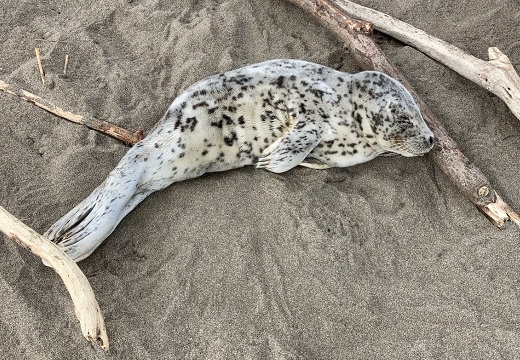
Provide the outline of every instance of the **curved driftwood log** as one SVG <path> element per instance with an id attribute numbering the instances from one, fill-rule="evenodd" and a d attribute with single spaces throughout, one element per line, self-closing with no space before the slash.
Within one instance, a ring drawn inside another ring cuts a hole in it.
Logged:
<path id="1" fill-rule="evenodd" d="M 350 53 L 363 68 L 384 72 L 402 82 L 416 100 L 427 123 L 438 140 L 438 146 L 430 152 L 432 157 L 436 163 L 443 171 L 480 211 L 486 215 L 491 222 L 499 228 L 503 228 L 508 219 L 520 227 L 520 217 L 496 192 L 493 187 L 482 172 L 466 158 L 455 141 L 449 135 L 440 122 L 426 104 L 421 100 L 401 73 L 388 61 L 383 53 L 371 37 L 346 27 L 342 26 L 348 14 L 340 10 L 339 6 L 323 6 L 324 3 L 331 3 L 331 1 L 321 0 L 287 0 L 309 12 L 341 39 Z"/>
<path id="2" fill-rule="evenodd" d="M 54 244 L 28 227 L 0 206 L 0 230 L 12 239 L 38 256 L 56 271 L 63 281 L 74 303 L 76 315 L 80 322 L 82 332 L 86 339 L 94 343 L 98 344 L 105 350 L 109 350 L 109 343 L 102 314 L 92 289 L 87 279 L 74 261 Z"/>
<path id="3" fill-rule="evenodd" d="M 406 44 L 411 46 L 453 70 L 462 76 L 485 88 L 502 99 L 520 121 L 520 78 L 508 57 L 495 47 L 490 47 L 488 51 L 489 61 L 484 61 L 465 52 L 461 49 L 440 39 L 434 37 L 425 32 L 406 23 L 381 12 L 362 6 L 346 0 L 331 1 L 335 6 L 343 11 L 342 18 L 347 14 L 358 19 L 372 23 L 375 29 L 399 40 Z"/>

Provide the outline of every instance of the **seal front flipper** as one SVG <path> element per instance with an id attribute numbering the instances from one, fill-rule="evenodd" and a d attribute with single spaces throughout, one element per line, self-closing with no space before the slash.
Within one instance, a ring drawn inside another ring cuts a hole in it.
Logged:
<path id="1" fill-rule="evenodd" d="M 308 155 L 320 142 L 323 131 L 322 125 L 311 119 L 303 118 L 301 120 L 295 121 L 286 133 L 285 133 L 267 148 L 263 151 L 261 156 L 256 164 L 256 168 L 264 168 L 272 172 L 281 173 L 289 170 L 296 166 L 300 165 Z"/>

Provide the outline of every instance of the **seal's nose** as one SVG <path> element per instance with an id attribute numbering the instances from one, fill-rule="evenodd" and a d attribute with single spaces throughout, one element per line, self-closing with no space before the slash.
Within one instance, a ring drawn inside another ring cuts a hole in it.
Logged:
<path id="1" fill-rule="evenodd" d="M 432 135 L 428 137 L 427 136 L 426 141 L 430 148 L 434 147 L 435 146 L 437 142 L 436 138 Z"/>
<path id="2" fill-rule="evenodd" d="M 439 142 L 437 138 L 435 136 L 431 135 L 432 136 L 428 136 L 425 140 L 425 144 L 427 149 L 426 153 L 432 150 L 439 150 Z"/>

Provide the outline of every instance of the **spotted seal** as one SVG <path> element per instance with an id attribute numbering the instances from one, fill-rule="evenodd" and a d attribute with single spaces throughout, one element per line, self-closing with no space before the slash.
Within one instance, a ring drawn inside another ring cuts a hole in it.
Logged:
<path id="1" fill-rule="evenodd" d="M 351 75 L 317 64 L 294 60 L 272 60 L 216 75 L 195 83 L 174 100 L 164 116 L 143 140 L 131 148 L 101 185 L 85 199 L 50 227 L 45 236 L 55 242 L 77 262 L 88 256 L 108 237 L 123 218 L 150 194 L 173 183 L 200 176 L 205 173 L 228 170 L 250 165 L 278 173 L 285 172 L 298 165 L 314 168 L 345 167 L 368 161 L 385 152 L 390 152 L 405 156 L 425 155 L 432 147 L 434 138 L 424 121 L 417 106 L 408 92 L 399 82 L 382 73 L 369 71 Z"/>

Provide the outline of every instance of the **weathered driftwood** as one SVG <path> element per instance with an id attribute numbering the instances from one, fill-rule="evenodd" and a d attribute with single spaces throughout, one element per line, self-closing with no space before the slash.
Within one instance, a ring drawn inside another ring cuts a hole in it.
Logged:
<path id="1" fill-rule="evenodd" d="M 94 343 L 98 344 L 105 350 L 109 350 L 109 343 L 103 317 L 93 291 L 87 279 L 74 261 L 54 244 L 28 227 L 3 208 L 0 205 L 0 230 L 12 239 L 22 246 L 26 248 L 39 257 L 56 271 L 63 281 L 74 303 L 76 315 L 79 319 L 82 332 L 86 339 Z"/>
<path id="2" fill-rule="evenodd" d="M 480 211 L 486 215 L 491 222 L 499 228 L 503 228 L 508 219 L 520 227 L 520 217 L 497 193 L 481 171 L 466 158 L 455 141 L 449 135 L 445 129 L 426 104 L 420 99 L 401 73 L 388 61 L 383 53 L 371 37 L 342 25 L 349 15 L 341 11 L 338 6 L 330 7 L 322 4 L 331 2 L 324 0 L 287 0 L 309 12 L 341 39 L 351 54 L 363 68 L 376 70 L 386 73 L 402 82 L 416 100 L 426 121 L 438 140 L 438 146 L 431 151 L 431 155 L 435 162 L 443 171 Z"/>
<path id="3" fill-rule="evenodd" d="M 508 57 L 495 47 L 490 47 L 488 51 L 489 61 L 484 61 L 465 52 L 461 49 L 440 39 L 434 37 L 425 32 L 406 23 L 381 12 L 344 0 L 330 1 L 338 8 L 342 10 L 342 18 L 346 14 L 373 24 L 375 29 L 391 36 L 413 47 L 453 70 L 462 76 L 485 88 L 502 99 L 518 119 L 520 119 L 520 78 Z"/>
<path id="4" fill-rule="evenodd" d="M 123 142 L 128 145 L 132 145 L 138 142 L 144 138 L 143 130 L 139 130 L 134 133 L 109 122 L 97 119 L 93 117 L 74 114 L 59 107 L 49 101 L 29 92 L 6 83 L 0 80 L 0 91 L 17 96 L 22 99 L 33 104 L 58 116 L 75 123 L 87 126 L 89 128 L 113 137 Z"/>

